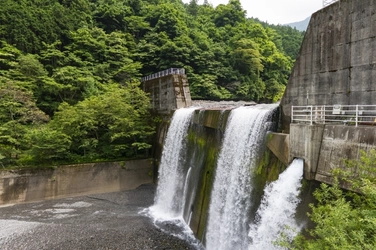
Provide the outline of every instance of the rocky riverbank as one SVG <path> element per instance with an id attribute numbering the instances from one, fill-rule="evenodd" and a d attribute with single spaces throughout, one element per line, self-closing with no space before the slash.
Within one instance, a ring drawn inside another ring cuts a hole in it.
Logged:
<path id="1" fill-rule="evenodd" d="M 138 213 L 152 204 L 155 190 L 155 185 L 143 185 L 136 189 L 129 191 L 92 195 L 24 204 L 20 204 L 12 206 L 0 207 L 0 249 L 78 249 L 127 249 L 131 250 L 166 249 L 196 249 L 186 242 L 163 232 L 154 226 L 150 219 Z"/>

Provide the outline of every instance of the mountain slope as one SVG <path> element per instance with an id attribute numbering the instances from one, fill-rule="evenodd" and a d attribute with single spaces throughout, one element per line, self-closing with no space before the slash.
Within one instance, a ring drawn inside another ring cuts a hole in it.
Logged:
<path id="1" fill-rule="evenodd" d="M 286 24 L 286 25 L 291 27 L 294 28 L 295 28 L 300 31 L 305 31 L 307 28 L 310 20 L 310 16 L 305 19 L 305 20 L 297 22 Z"/>

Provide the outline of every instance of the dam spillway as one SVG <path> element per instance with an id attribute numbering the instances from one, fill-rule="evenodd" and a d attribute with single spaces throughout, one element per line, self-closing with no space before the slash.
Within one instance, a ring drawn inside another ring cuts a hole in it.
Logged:
<path id="1" fill-rule="evenodd" d="M 209 218 L 207 227 L 206 242 L 207 249 L 245 249 L 248 244 L 247 239 L 247 227 L 250 222 L 248 216 L 252 203 L 250 194 L 253 188 L 252 181 L 252 176 L 256 167 L 256 163 L 262 149 L 262 145 L 265 134 L 270 128 L 270 118 L 272 109 L 260 106 L 249 108 L 241 107 L 233 110 L 230 114 L 217 164 L 213 187 L 211 193 L 211 200 L 209 208 Z"/>
<path id="2" fill-rule="evenodd" d="M 186 108 L 175 111 L 165 139 L 159 170 L 158 186 L 154 204 L 145 212 L 154 219 L 155 225 L 164 231 L 189 241 L 198 249 L 257 249 L 252 247 L 251 227 L 257 224 L 261 213 L 255 213 L 261 206 L 269 203 L 264 200 L 274 196 L 269 196 L 262 198 L 265 184 L 276 178 L 283 169 L 277 166 L 275 178 L 259 178 L 257 172 L 269 171 L 267 165 L 263 160 L 266 149 L 264 143 L 267 132 L 275 127 L 274 121 L 277 105 L 255 105 L 255 106 L 209 111 L 216 114 L 209 119 L 205 114 L 207 110 L 196 108 Z M 294 218 L 295 205 L 290 213 L 286 213 L 277 223 L 290 226 Z M 288 195 L 282 196 L 291 201 L 291 194 L 299 201 L 298 194 L 287 191 Z M 199 124 L 205 124 L 212 127 L 206 127 Z"/>

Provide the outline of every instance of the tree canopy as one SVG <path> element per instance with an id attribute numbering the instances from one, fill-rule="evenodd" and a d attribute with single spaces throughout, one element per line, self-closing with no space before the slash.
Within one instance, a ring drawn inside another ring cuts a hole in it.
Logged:
<path id="1" fill-rule="evenodd" d="M 284 90 L 302 39 L 303 33 L 288 27 L 272 26 L 253 19 L 247 18 L 239 0 L 232 0 L 215 8 L 206 1 L 201 5 L 195 0 L 185 5 L 181 0 L 40 0 L 35 1 L 21 0 L 3 0 L 0 13 L 0 145 L 1 162 L 42 162 L 57 161 L 69 158 L 73 161 L 98 158 L 114 158 L 135 155 L 148 150 L 153 129 L 152 123 L 147 119 L 147 95 L 138 89 L 140 77 L 173 67 L 182 67 L 186 69 L 193 98 L 216 100 L 224 99 L 272 102 L 280 98 Z M 113 106 L 117 104 L 123 111 Z"/>

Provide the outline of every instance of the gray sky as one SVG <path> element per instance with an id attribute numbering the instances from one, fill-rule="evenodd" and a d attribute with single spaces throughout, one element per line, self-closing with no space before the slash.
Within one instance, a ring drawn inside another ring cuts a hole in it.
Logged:
<path id="1" fill-rule="evenodd" d="M 253 17 L 258 18 L 262 21 L 266 21 L 271 24 L 283 24 L 301 21 L 308 17 L 313 13 L 322 8 L 322 0 L 240 0 L 242 6 L 247 12 L 247 17 Z M 219 4 L 227 4 L 229 0 L 207 0 L 215 7 Z M 188 3 L 191 1 L 189 0 L 183 0 L 183 2 Z M 199 0 L 199 4 L 203 4 L 203 0 Z"/>

